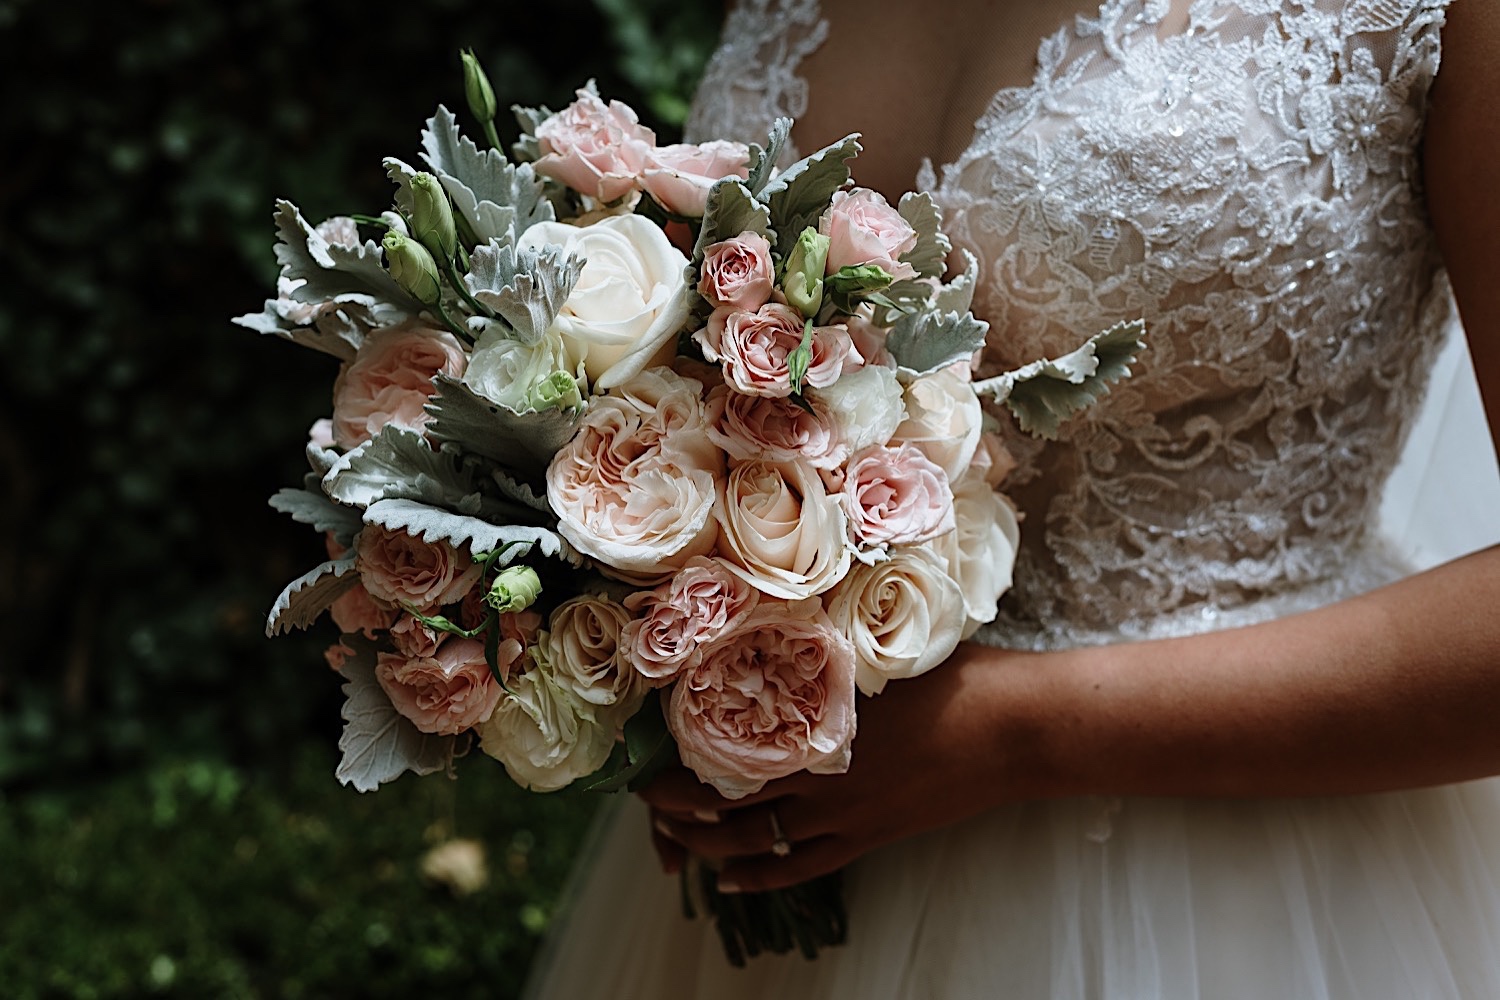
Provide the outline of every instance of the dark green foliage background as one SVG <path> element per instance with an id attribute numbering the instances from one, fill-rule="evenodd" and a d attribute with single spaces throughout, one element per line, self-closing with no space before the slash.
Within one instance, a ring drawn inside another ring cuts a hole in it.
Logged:
<path id="1" fill-rule="evenodd" d="M 230 316 L 257 310 L 274 285 L 272 206 L 278 196 L 297 202 L 309 219 L 388 208 L 391 190 L 379 160 L 388 154 L 416 163 L 422 123 L 443 102 L 469 127 L 457 51 L 472 46 L 488 69 L 500 102 L 560 107 L 586 79 L 636 108 L 664 142 L 675 140 L 691 89 L 718 28 L 719 5 L 650 0 L 549 0 L 548 4 L 262 0 L 225 4 L 148 0 L 87 4 L 0 0 L 0 288 L 0 650 L 0 856 L 0 996 L 248 996 L 345 996 L 311 973 L 300 993 L 280 978 L 315 959 L 286 950 L 304 937 L 269 897 L 330 876 L 349 881 L 310 890 L 320 905 L 368 912 L 383 891 L 414 905 L 446 905 L 415 877 L 372 882 L 377 861 L 407 867 L 434 820 L 422 796 L 465 797 L 475 804 L 449 833 L 486 836 L 495 860 L 515 832 L 555 846 L 539 874 L 526 867 L 518 905 L 476 915 L 509 963 L 524 962 L 593 802 L 514 795 L 500 769 L 467 762 L 457 793 L 404 787 L 455 783 L 409 778 L 364 798 L 333 782 L 341 695 L 321 656 L 329 630 L 266 640 L 263 616 L 281 587 L 322 558 L 321 540 L 265 505 L 274 490 L 300 480 L 306 427 L 328 411 L 333 360 L 229 324 Z M 236 849 L 208 840 L 243 828 L 281 887 L 256 882 L 263 867 L 243 862 L 224 880 L 176 871 Z M 309 858 L 304 872 L 286 836 L 310 823 L 330 827 L 339 847 Z M 184 781 L 195 822 L 163 821 L 151 789 Z M 349 979 L 350 996 L 411 995 L 383 965 L 378 984 Z M 148 978 L 143 963 L 180 945 L 175 978 Z M 209 915 L 241 905 L 259 930 L 230 922 L 217 939 Z M 369 950 L 365 928 L 345 933 L 319 945 Z M 451 988 L 453 995 L 507 996 L 515 977 L 476 992 Z M 200 927 L 188 937 L 169 931 L 168 911 Z M 451 910 L 443 937 L 467 926 L 467 911 Z"/>

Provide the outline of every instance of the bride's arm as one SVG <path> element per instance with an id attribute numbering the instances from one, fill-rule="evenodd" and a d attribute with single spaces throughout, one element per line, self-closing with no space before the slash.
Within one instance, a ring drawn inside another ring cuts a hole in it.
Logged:
<path id="1" fill-rule="evenodd" d="M 1388 791 L 1500 774 L 1500 552 L 1498 546 L 1333 606 L 1261 625 L 1177 639 L 1050 653 L 1017 653 L 964 644 L 945 666 L 862 703 L 853 766 L 844 776 L 796 775 L 731 804 L 683 770 L 666 773 L 644 793 L 660 825 L 657 843 L 669 868 L 681 857 L 681 844 L 701 856 L 728 858 L 723 879 L 746 890 L 788 885 L 836 868 L 878 845 L 958 821 L 1005 801 L 1089 794 L 1276 797 Z M 1500 7 L 1482 0 L 1456 0 L 1444 36 L 1444 62 L 1431 102 L 1425 150 L 1428 201 L 1460 307 L 1495 440 L 1500 441 L 1500 101 Z M 787 859 L 770 856 L 772 803 L 795 848 Z"/>

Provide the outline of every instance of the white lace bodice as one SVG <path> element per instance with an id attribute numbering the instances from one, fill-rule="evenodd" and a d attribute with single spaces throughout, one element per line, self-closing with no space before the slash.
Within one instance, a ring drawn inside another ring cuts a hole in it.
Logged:
<path id="1" fill-rule="evenodd" d="M 989 640 L 1044 646 L 1099 635 L 1157 634 L 1261 617 L 1361 590 L 1393 573 L 1370 539 L 1382 487 L 1415 414 L 1451 303 L 1423 206 L 1418 151 L 1426 93 L 1437 69 L 1444 0 L 1193 0 L 1184 31 L 1159 31 L 1169 0 L 1106 0 L 1101 10 L 1041 42 L 1033 84 L 997 94 L 961 157 L 918 180 L 940 202 L 948 235 L 979 257 L 983 278 L 974 309 L 992 325 L 986 365 L 1009 366 L 1064 351 L 1115 320 L 1145 316 L 1150 344 L 1133 377 L 1045 445 L 1011 434 L 1022 467 L 1010 491 L 1027 515 L 1015 584 Z M 810 95 L 797 66 L 829 33 L 815 0 L 744 0 L 726 23 L 725 42 L 707 70 L 689 125 L 689 137 L 761 140 L 775 116 L 802 114 Z"/>

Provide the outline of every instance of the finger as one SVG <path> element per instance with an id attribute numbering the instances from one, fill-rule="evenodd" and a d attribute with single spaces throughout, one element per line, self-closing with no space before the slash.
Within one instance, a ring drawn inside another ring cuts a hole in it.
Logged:
<path id="1" fill-rule="evenodd" d="M 770 852 L 777 839 L 777 824 L 772 821 L 772 804 L 735 809 L 721 814 L 719 821 L 711 824 L 685 820 L 678 816 L 659 814 L 656 818 L 658 832 L 682 845 L 689 853 L 709 859 L 719 859 Z M 804 822 L 799 799 L 782 798 L 775 800 L 774 807 L 782 836 L 794 845 L 799 837 L 808 837 L 825 832 L 813 822 Z"/>
<path id="2" fill-rule="evenodd" d="M 652 843 L 664 873 L 670 875 L 677 874 L 681 869 L 686 859 L 686 851 L 681 845 L 663 834 L 660 830 L 653 826 L 651 833 Z"/>
<path id="3" fill-rule="evenodd" d="M 782 858 L 767 854 L 738 858 L 725 863 L 718 877 L 718 886 L 721 892 L 755 892 L 787 888 L 839 870 L 852 861 L 856 854 L 848 840 L 833 836 L 822 836 L 796 843 L 790 855 Z"/>
<path id="4" fill-rule="evenodd" d="M 701 781 L 695 773 L 685 767 L 675 766 L 665 768 L 638 793 L 645 801 L 657 810 L 676 815 L 687 816 L 699 811 L 706 813 L 715 812 L 728 807 L 730 803 L 712 786 Z"/>

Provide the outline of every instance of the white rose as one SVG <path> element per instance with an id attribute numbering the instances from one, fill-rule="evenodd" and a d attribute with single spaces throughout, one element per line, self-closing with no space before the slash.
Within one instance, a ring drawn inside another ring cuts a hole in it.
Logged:
<path id="1" fill-rule="evenodd" d="M 651 365 L 667 363 L 675 351 L 676 335 L 687 319 L 694 294 L 686 279 L 687 258 L 671 244 L 661 227 L 638 215 L 608 217 L 582 228 L 554 222 L 537 223 L 524 232 L 519 245 L 530 248 L 552 243 L 586 260 L 579 279 L 549 332 L 560 337 L 573 362 L 581 362 L 596 390 L 606 390 L 621 383 Z"/>
<path id="2" fill-rule="evenodd" d="M 606 762 L 615 741 L 615 725 L 601 721 L 596 710 L 537 667 L 510 681 L 510 691 L 486 721 L 477 727 L 482 751 L 503 763 L 509 776 L 521 786 L 534 791 L 555 791 L 597 770 Z"/>
<path id="3" fill-rule="evenodd" d="M 603 597 L 581 594 L 564 602 L 553 611 L 549 619 L 549 631 L 537 637 L 554 676 L 584 701 L 609 710 L 608 717 L 622 725 L 639 707 L 648 689 L 647 679 L 632 667 L 622 646 L 621 635 L 632 616 L 622 605 Z"/>
<path id="4" fill-rule="evenodd" d="M 949 369 L 941 369 L 913 380 L 906 388 L 905 399 L 907 418 L 894 432 L 895 439 L 917 445 L 930 460 L 944 469 L 951 481 L 956 480 L 968 469 L 979 443 L 983 417 L 981 405 L 970 383 Z"/>
<path id="5" fill-rule="evenodd" d="M 741 463 L 730 472 L 713 514 L 720 527 L 720 552 L 728 568 L 765 594 L 795 601 L 819 594 L 834 586 L 848 572 L 853 551 L 847 536 L 847 520 L 838 498 L 827 493 L 817 471 L 801 460 L 779 463 L 758 460 Z"/>
<path id="6" fill-rule="evenodd" d="M 1019 519 L 1016 511 L 1005 496 L 995 491 L 980 474 L 968 474 L 953 484 L 956 530 L 928 543 L 945 561 L 947 571 L 960 585 L 967 619 L 963 634 L 965 640 L 981 625 L 993 621 L 997 615 L 999 598 L 1010 589 L 1019 536 Z"/>
<path id="7" fill-rule="evenodd" d="M 964 597 L 957 582 L 949 575 L 945 561 L 925 545 L 892 549 L 889 559 L 872 565 L 857 565 L 825 599 L 827 612 L 836 627 L 853 642 L 857 654 L 855 683 L 867 696 L 881 693 L 888 680 L 915 677 L 944 661 L 961 639 L 965 616 Z"/>
<path id="8" fill-rule="evenodd" d="M 477 340 L 462 379 L 467 386 L 491 402 L 503 405 L 517 412 L 524 412 L 533 408 L 528 396 L 533 387 L 559 370 L 578 376 L 578 365 L 570 359 L 561 339 L 550 335 L 529 346 L 503 332 L 497 324 L 486 330 Z"/>
<path id="9" fill-rule="evenodd" d="M 870 365 L 846 374 L 826 388 L 810 389 L 808 393 L 815 405 L 832 415 L 839 429 L 841 439 L 851 452 L 861 450 L 871 445 L 887 443 L 906 416 L 902 390 L 894 371 L 883 367 Z"/>

